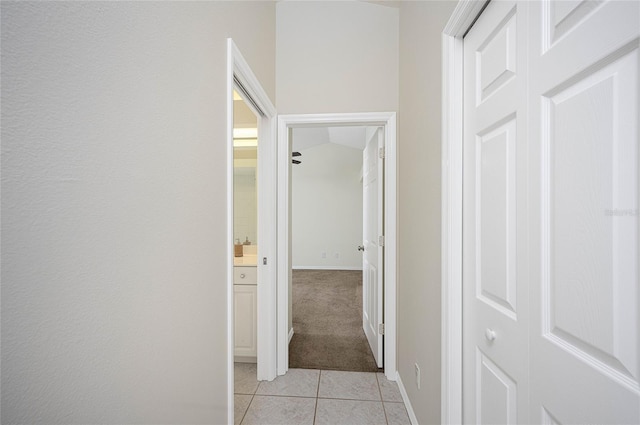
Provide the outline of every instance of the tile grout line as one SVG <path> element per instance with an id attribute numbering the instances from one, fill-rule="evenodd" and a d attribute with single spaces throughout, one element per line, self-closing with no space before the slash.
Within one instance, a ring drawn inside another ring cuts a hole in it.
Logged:
<path id="1" fill-rule="evenodd" d="M 245 418 L 254 399 L 255 395 L 254 393 L 252 396 L 251 394 L 251 399 L 245 410 L 245 412 L 243 413 L 241 421 L 237 424 L 241 425 Z"/>
<path id="2" fill-rule="evenodd" d="M 322 374 L 322 370 L 320 370 L 318 376 L 318 381 L 316 393 L 315 404 L 314 414 L 313 423 L 315 425 L 317 416 L 318 405 L 319 397 L 319 391 L 321 378 Z"/>
<path id="3" fill-rule="evenodd" d="M 340 398 L 338 398 L 340 397 L 321 397 L 318 399 L 327 400 L 334 400 L 347 401 L 366 402 L 372 402 L 374 403 L 381 402 L 381 400 L 361 399 Z"/>
<path id="4" fill-rule="evenodd" d="M 382 400 L 363 399 L 359 398 L 350 398 L 330 397 L 319 397 L 319 399 L 328 400 L 333 400 L 352 401 L 372 402 L 382 402 Z"/>
<path id="5" fill-rule="evenodd" d="M 247 407 L 244 412 L 240 421 L 238 424 L 241 425 L 245 418 L 254 399 L 258 389 L 260 385 L 260 381 L 257 381 L 257 375 L 255 380 L 259 383 L 258 384 L 253 392 L 254 393 L 249 394 L 235 393 L 235 382 L 234 385 L 234 396 L 237 395 L 250 395 L 251 397 L 250 401 L 247 406 Z M 235 373 L 235 362 L 234 364 L 234 375 Z M 235 421 L 235 416 L 234 418 L 234 423 Z"/>
<path id="6" fill-rule="evenodd" d="M 383 413 L 385 417 L 385 422 L 386 420 L 387 425 L 389 425 L 389 421 L 388 417 L 384 403 L 384 398 L 382 394 L 381 386 L 380 381 L 378 374 L 378 373 L 375 374 L 376 378 L 376 381 L 378 385 L 378 389 L 380 394 L 381 404 L 382 402 Z"/>
<path id="7" fill-rule="evenodd" d="M 257 396 L 262 397 L 266 397 L 287 398 L 297 398 L 310 399 L 314 399 L 318 397 L 312 396 L 297 395 L 277 394 L 255 394 Z M 252 394 L 248 394 L 246 395 L 250 395 Z"/>

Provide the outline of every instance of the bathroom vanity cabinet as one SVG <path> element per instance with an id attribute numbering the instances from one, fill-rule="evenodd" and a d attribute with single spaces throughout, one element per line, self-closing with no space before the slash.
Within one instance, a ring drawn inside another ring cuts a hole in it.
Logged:
<path id="1" fill-rule="evenodd" d="M 253 266 L 234 266 L 234 347 L 234 355 L 237 361 L 255 361 L 257 353 L 257 269 L 255 265 Z"/>

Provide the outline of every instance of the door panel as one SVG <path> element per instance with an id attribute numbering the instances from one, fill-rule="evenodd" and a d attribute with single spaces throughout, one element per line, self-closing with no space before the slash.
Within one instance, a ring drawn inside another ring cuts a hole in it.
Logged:
<path id="1" fill-rule="evenodd" d="M 492 31 L 491 33 L 478 48 L 476 53 L 478 86 L 477 101 L 480 103 L 487 99 L 490 95 L 501 89 L 504 85 L 516 76 L 516 20 L 515 16 L 516 8 L 513 6 Z"/>
<path id="2" fill-rule="evenodd" d="M 562 1 L 546 2 L 543 6 L 545 15 L 547 15 L 546 40 L 547 44 L 547 48 L 568 33 L 583 19 L 601 5 L 604 1 L 580 0 L 564 0 Z"/>
<path id="3" fill-rule="evenodd" d="M 516 162 L 515 152 L 516 144 L 516 122 L 513 116 L 508 121 L 485 134 L 478 135 L 476 145 L 476 216 L 475 220 L 478 225 L 476 233 L 476 297 L 480 300 L 511 318 L 516 320 L 516 309 L 517 289 L 515 271 L 515 243 L 516 229 L 515 184 Z"/>
<path id="4" fill-rule="evenodd" d="M 526 97 L 519 94 L 525 93 L 526 69 L 526 3 L 501 1 L 490 3 L 481 17 L 467 35 L 464 42 L 465 125 L 464 129 L 463 290 L 463 419 L 465 423 L 519 423 L 528 421 L 528 302 L 526 253 L 527 230 L 526 186 Z"/>
<path id="5" fill-rule="evenodd" d="M 543 298 L 543 309 L 549 321 L 548 330 L 558 343 L 571 345 L 586 355 L 637 380 L 637 330 L 632 319 L 637 306 L 635 301 L 637 276 L 634 260 L 637 256 L 637 224 L 632 215 L 636 213 L 637 199 L 637 155 L 635 141 L 630 137 L 615 137 L 619 128 L 624 132 L 617 111 L 628 110 L 633 96 L 620 85 L 637 79 L 637 52 L 632 52 L 599 71 L 592 74 L 552 96 L 544 96 L 543 108 L 550 124 L 543 137 L 550 149 L 549 154 L 551 181 L 549 220 L 550 239 L 546 244 L 550 249 L 550 276 L 546 282 L 547 296 Z"/>
<path id="6" fill-rule="evenodd" d="M 379 149 L 384 147 L 383 132 L 378 128 L 367 142 L 363 154 L 363 244 L 364 248 L 363 257 L 363 328 L 378 367 L 383 367 L 383 338 L 379 331 L 379 326 L 383 321 L 383 280 L 382 276 L 383 254 L 383 248 L 379 242 L 379 236 L 383 235 L 383 161 L 379 156 Z"/>
<path id="7" fill-rule="evenodd" d="M 237 356 L 256 357 L 257 353 L 257 319 L 256 315 L 257 309 L 257 286 L 255 285 L 234 285 L 234 328 L 235 340 L 234 354 Z"/>
<path id="8" fill-rule="evenodd" d="M 477 348 L 476 355 L 476 380 L 478 400 L 476 410 L 476 423 L 491 424 L 502 424 L 515 423 L 517 416 L 517 386 L 513 379 L 487 357 Z"/>
<path id="9" fill-rule="evenodd" d="M 640 388 L 638 384 L 640 329 L 638 278 L 638 86 L 640 9 L 637 2 L 574 2 L 568 4 L 533 2 L 530 87 L 531 111 L 532 137 L 540 143 L 531 149 L 531 207 L 540 214 L 532 223 L 532 234 L 537 235 L 532 250 L 532 274 L 539 285 L 532 286 L 531 359 L 530 374 L 537 377 L 531 390 L 531 417 L 533 422 L 556 423 L 640 423 Z"/>

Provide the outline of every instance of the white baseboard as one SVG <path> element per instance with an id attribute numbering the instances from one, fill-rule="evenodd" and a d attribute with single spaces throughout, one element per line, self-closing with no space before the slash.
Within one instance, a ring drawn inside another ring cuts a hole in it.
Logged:
<path id="1" fill-rule="evenodd" d="M 347 270 L 362 271 L 362 266 L 292 266 L 292 269 L 297 270 Z"/>
<path id="2" fill-rule="evenodd" d="M 407 393 L 402 381 L 401 377 L 398 371 L 396 381 L 398 385 L 403 400 L 412 425 L 419 425 L 417 418 L 413 409 Z"/>
<path id="3" fill-rule="evenodd" d="M 292 339 L 294 334 L 294 330 L 293 327 L 292 327 L 289 332 L 288 341 L 290 343 Z"/>

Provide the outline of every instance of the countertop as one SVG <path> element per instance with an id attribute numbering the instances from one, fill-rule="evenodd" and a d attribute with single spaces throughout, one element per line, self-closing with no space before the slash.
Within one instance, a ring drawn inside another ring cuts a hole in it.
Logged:
<path id="1" fill-rule="evenodd" d="M 234 257 L 234 266 L 245 266 L 256 267 L 257 265 L 257 255 L 245 255 L 242 257 Z"/>

